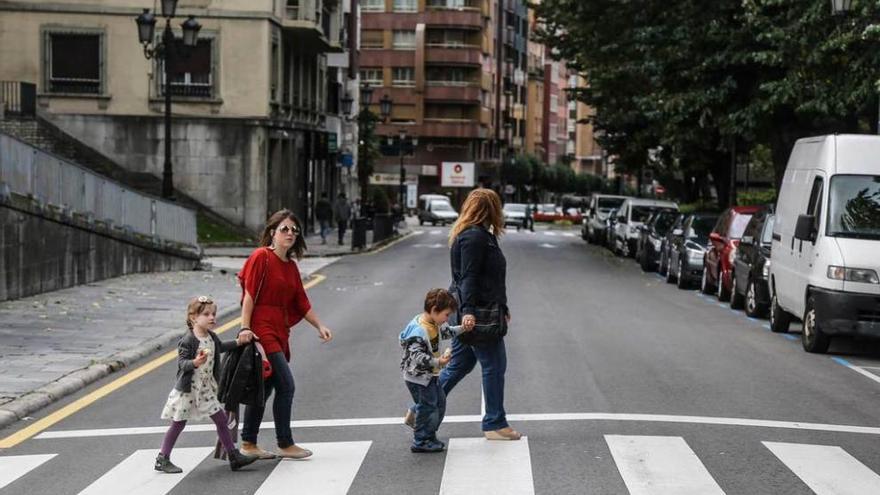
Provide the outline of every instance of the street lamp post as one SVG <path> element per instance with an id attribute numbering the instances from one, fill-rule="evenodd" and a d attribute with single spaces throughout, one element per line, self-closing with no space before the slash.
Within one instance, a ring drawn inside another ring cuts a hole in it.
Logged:
<path id="1" fill-rule="evenodd" d="M 161 0 L 162 17 L 166 20 L 161 42 L 151 47 L 155 42 L 154 37 L 155 33 L 156 17 L 147 8 L 134 20 L 137 24 L 139 40 L 143 46 L 144 54 L 147 59 L 157 58 L 162 60 L 164 83 L 164 158 L 162 181 L 162 198 L 169 198 L 173 196 L 173 170 L 171 158 L 171 88 L 170 67 L 173 63 L 175 54 L 174 42 L 175 38 L 171 26 L 171 21 L 175 16 L 178 0 Z M 188 50 L 196 45 L 201 26 L 192 15 L 181 24 L 183 32 L 183 46 Z"/>

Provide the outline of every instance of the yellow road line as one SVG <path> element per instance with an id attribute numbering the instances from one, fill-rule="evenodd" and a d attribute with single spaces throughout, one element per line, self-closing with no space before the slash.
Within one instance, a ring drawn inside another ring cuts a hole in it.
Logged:
<path id="1" fill-rule="evenodd" d="M 32 437 L 108 395 L 178 357 L 175 349 L 164 354 L 69 404 L 19 431 L 0 440 L 0 449 L 11 448 Z M 215 333 L 220 334 L 227 331 L 240 323 L 241 318 L 237 317 L 218 328 Z M 325 280 L 326 276 L 316 274 L 303 286 L 308 289 L 317 285 Z"/>
<path id="2" fill-rule="evenodd" d="M 391 242 L 377 249 L 363 254 L 367 255 L 371 255 L 379 253 L 395 245 L 412 236 L 412 231 Z"/>

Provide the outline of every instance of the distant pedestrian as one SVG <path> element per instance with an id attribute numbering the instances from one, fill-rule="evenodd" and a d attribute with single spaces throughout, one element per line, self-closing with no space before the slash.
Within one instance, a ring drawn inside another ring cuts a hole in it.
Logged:
<path id="1" fill-rule="evenodd" d="M 443 289 L 433 289 L 426 294 L 422 313 L 416 315 L 401 333 L 398 339 L 403 353 L 401 365 L 404 380 L 415 404 L 408 412 L 404 422 L 414 428 L 414 439 L 410 450 L 415 453 L 438 452 L 445 450 L 445 444 L 437 438 L 436 433 L 444 417 L 446 404 L 445 395 L 438 381 L 440 371 L 450 360 L 449 353 L 440 354 L 440 341 L 451 339 L 460 333 L 472 330 L 473 326 L 449 326 L 447 322 L 451 313 L 458 307 L 453 295 Z"/>
<path id="2" fill-rule="evenodd" d="M 330 231 L 333 218 L 333 207 L 329 201 L 327 192 L 323 192 L 315 207 L 315 217 L 318 221 L 320 226 L 320 235 L 322 240 L 322 244 L 327 244 L 326 239 L 327 235 Z"/>
<path id="3" fill-rule="evenodd" d="M 265 396 L 267 400 L 273 389 L 277 392 L 273 402 L 273 416 L 279 456 L 299 459 L 311 456 L 312 452 L 295 444 L 290 425 L 295 387 L 294 378 L 289 363 L 291 355 L 289 346 L 290 328 L 305 319 L 317 330 L 319 338 L 324 342 L 332 341 L 332 331 L 322 324 L 312 308 L 304 288 L 296 261 L 302 257 L 306 248 L 300 220 L 289 210 L 284 209 L 273 214 L 267 221 L 261 237 L 260 246 L 253 252 L 238 275 L 243 288 L 241 322 L 242 330 L 252 330 L 259 339 L 271 366 L 271 373 L 265 381 Z M 272 458 L 276 455 L 257 446 L 257 437 L 266 407 L 246 405 L 242 433 L 242 452 L 258 455 L 262 458 Z"/>
<path id="4" fill-rule="evenodd" d="M 333 206 L 333 212 L 338 229 L 338 244 L 343 245 L 344 236 L 348 224 L 351 218 L 352 210 L 351 206 L 346 197 L 345 193 L 341 192 L 338 196 Z"/>
<path id="5" fill-rule="evenodd" d="M 202 419 L 208 417 L 214 422 L 219 438 L 228 456 L 231 469 L 235 471 L 257 460 L 259 456 L 244 454 L 236 449 L 227 425 L 227 417 L 217 397 L 220 362 L 218 354 L 229 351 L 252 340 L 255 334 L 248 330 L 241 331 L 235 340 L 222 342 L 212 330 L 215 324 L 217 306 L 205 295 L 191 300 L 188 305 L 186 322 L 188 329 L 178 344 L 178 370 L 175 386 L 169 395 L 161 415 L 162 419 L 170 419 L 172 423 L 166 433 L 154 466 L 155 470 L 167 473 L 181 473 L 182 469 L 171 462 L 170 455 L 178 437 L 189 419 Z"/>
<path id="6" fill-rule="evenodd" d="M 506 293 L 506 260 L 497 241 L 504 231 L 504 220 L 500 196 L 490 189 L 479 188 L 470 192 L 462 207 L 460 217 L 453 226 L 449 235 L 452 278 L 451 292 L 458 296 L 459 308 L 454 320 L 464 325 L 476 325 L 476 330 L 453 338 L 451 360 L 440 376 L 440 384 L 446 395 L 480 362 L 482 370 L 482 388 L 485 395 L 485 411 L 481 426 L 485 437 L 490 440 L 520 440 L 521 434 L 509 426 L 504 408 L 504 385 L 507 362 L 504 338 L 510 319 Z"/>

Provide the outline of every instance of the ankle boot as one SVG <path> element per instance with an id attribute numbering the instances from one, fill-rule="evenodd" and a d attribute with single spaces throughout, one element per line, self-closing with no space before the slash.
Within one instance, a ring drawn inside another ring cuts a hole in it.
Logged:
<path id="1" fill-rule="evenodd" d="M 170 459 L 161 453 L 159 453 L 156 459 L 154 467 L 155 470 L 158 471 L 171 474 L 175 474 L 182 473 L 182 469 L 172 463 L 171 463 Z"/>
<path id="2" fill-rule="evenodd" d="M 259 459 L 259 455 L 250 455 L 241 453 L 238 449 L 234 449 L 228 452 L 228 458 L 231 470 L 235 471 L 254 462 Z"/>

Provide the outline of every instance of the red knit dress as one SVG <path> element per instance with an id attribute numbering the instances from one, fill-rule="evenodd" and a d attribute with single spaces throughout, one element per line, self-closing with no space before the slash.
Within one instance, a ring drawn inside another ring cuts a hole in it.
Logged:
<path id="1" fill-rule="evenodd" d="M 258 337 L 266 353 L 283 352 L 286 359 L 290 361 L 290 352 L 289 341 L 290 329 L 304 318 L 311 306 L 302 283 L 301 276 L 295 261 L 282 261 L 268 248 L 257 248 L 248 259 L 238 276 L 243 288 L 251 295 L 255 302 L 250 324 L 252 332 Z"/>

